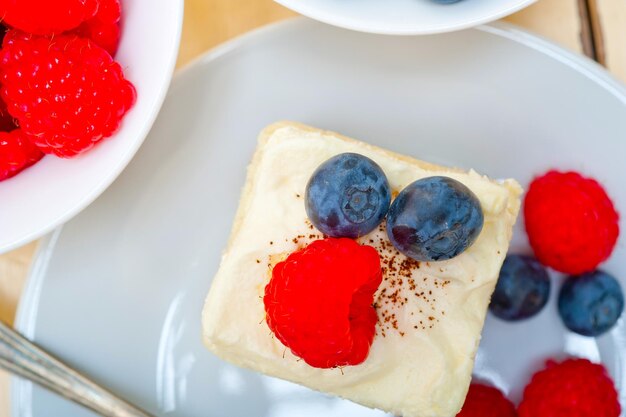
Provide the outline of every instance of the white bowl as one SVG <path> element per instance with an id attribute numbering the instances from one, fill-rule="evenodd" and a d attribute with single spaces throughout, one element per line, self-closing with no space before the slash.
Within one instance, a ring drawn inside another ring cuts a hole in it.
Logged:
<path id="1" fill-rule="evenodd" d="M 126 76 L 137 88 L 137 102 L 126 115 L 119 131 L 82 156 L 69 160 L 48 156 L 37 164 L 10 179 L 0 182 L 0 253 L 4 252 L 34 240 L 73 217 L 98 197 L 122 171 L 134 155 L 147 135 L 159 111 L 170 83 L 176 61 L 182 25 L 183 9 L 183 0 L 122 0 L 123 9 L 122 38 L 116 58 L 123 66 Z"/>
<path id="2" fill-rule="evenodd" d="M 305 16 L 333 25 L 358 31 L 394 35 L 408 35 L 440 33 L 460 30 L 498 19 L 513 13 L 535 2 L 537 0 L 464 0 L 451 4 L 439 4 L 432 0 L 274 0 L 277 2 Z"/>

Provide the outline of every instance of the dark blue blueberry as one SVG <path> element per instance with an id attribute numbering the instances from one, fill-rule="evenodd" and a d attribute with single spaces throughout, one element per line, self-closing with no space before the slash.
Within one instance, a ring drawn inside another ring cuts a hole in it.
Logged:
<path id="1" fill-rule="evenodd" d="M 451 178 L 436 176 L 422 179 L 414 182 L 401 191 L 390 207 L 387 219 L 387 232 L 392 243 L 399 251 L 410 257 L 419 261 L 437 261 L 450 259 L 460 254 L 473 244 L 482 229 L 484 220 L 479 200 L 465 185 Z"/>
<path id="2" fill-rule="evenodd" d="M 619 283 L 614 277 L 602 271 L 596 271 L 567 278 L 562 287 L 559 296 L 558 305 L 559 313 L 566 327 L 576 333 L 586 336 L 597 336 L 607 331 L 616 323 L 624 308 L 624 297 Z"/>
<path id="3" fill-rule="evenodd" d="M 382 169 L 372 160 L 362 155 L 353 153 L 343 153 L 331 158 L 318 167 L 310 179 L 306 187 L 305 200 L 305 207 L 308 216 L 313 225 L 326 235 L 333 237 L 343 237 L 356 238 L 367 234 L 379 225 L 388 211 L 391 199 L 389 183 Z"/>
<path id="4" fill-rule="evenodd" d="M 489 306 L 491 312 L 496 316 L 504 320 L 513 321 L 528 318 L 538 313 L 547 303 L 550 292 L 550 279 L 546 270 L 534 257 L 519 255 L 508 255 L 505 260 L 500 271 L 499 278 Z"/>

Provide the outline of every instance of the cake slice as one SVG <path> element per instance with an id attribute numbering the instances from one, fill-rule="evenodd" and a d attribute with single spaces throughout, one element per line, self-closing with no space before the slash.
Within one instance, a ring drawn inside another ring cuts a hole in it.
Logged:
<path id="1" fill-rule="evenodd" d="M 470 383 L 474 360 L 490 298 L 509 244 L 520 205 L 521 188 L 514 180 L 494 181 L 473 171 L 467 172 L 423 162 L 332 133 L 293 123 L 278 123 L 268 127 L 260 134 L 258 147 L 251 163 L 230 239 L 203 309 L 203 340 L 209 350 L 229 362 L 405 417 L 454 417 L 461 408 Z M 296 356 L 273 335 L 266 321 L 263 296 L 275 264 L 323 235 L 308 220 L 304 203 L 305 187 L 312 174 L 321 163 L 338 154 L 346 152 L 362 154 L 376 162 L 386 174 L 393 196 L 416 179 L 435 176 L 446 176 L 461 182 L 477 196 L 484 215 L 484 225 L 477 239 L 466 251 L 451 259 L 437 262 L 418 262 L 401 254 L 391 245 L 383 224 L 357 241 L 375 247 L 380 255 L 383 279 L 374 296 L 374 305 L 378 318 L 375 334 L 367 358 L 358 365 L 324 369 L 311 366 Z"/>

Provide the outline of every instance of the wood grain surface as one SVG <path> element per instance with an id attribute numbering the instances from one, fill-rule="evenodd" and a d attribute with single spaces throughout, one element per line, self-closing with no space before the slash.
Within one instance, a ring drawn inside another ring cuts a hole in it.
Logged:
<path id="1" fill-rule="evenodd" d="M 592 23 L 594 27 L 594 36 L 600 62 L 605 65 L 615 76 L 623 82 L 626 82 L 626 1 L 620 0 L 590 0 L 590 15 Z"/>
<path id="2" fill-rule="evenodd" d="M 572 50 L 600 60 L 619 78 L 626 81 L 626 50 L 624 46 L 626 38 L 626 0 L 539 0 L 538 2 L 506 20 L 528 29 Z M 270 0 L 186 0 L 184 24 L 178 66 L 183 66 L 207 50 L 231 38 L 263 25 L 296 15 Z M 36 246 L 36 242 L 0 256 L 0 319 L 9 323 L 13 322 L 19 298 Z M 0 371 L 0 417 L 9 417 L 9 376 Z"/>

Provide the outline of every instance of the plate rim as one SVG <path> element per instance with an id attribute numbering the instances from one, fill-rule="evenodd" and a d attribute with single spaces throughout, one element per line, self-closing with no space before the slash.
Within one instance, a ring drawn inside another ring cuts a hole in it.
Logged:
<path id="1" fill-rule="evenodd" d="M 489 23 L 519 11 L 533 4 L 539 0 L 522 0 L 518 3 L 512 6 L 481 17 L 454 24 L 447 24 L 399 29 L 388 28 L 383 25 L 370 25 L 358 23 L 345 18 L 341 15 L 334 15 L 310 6 L 305 2 L 300 2 L 292 0 L 273 0 L 277 3 L 304 16 L 317 20 L 321 22 L 342 28 L 360 32 L 376 34 L 400 36 L 425 35 L 452 32 L 466 29 L 475 28 L 480 25 Z"/>
<path id="2" fill-rule="evenodd" d="M 573 52 L 550 41 L 545 38 L 506 22 L 494 22 L 469 29 L 488 33 L 521 44 L 556 60 L 579 73 L 600 86 L 626 106 L 626 85 L 615 78 L 607 69 L 584 55 Z M 38 304 L 48 265 L 59 237 L 63 231 L 63 224 L 40 240 L 25 282 L 16 313 L 14 328 L 32 340 L 35 335 Z M 268 36 L 273 36 L 276 32 L 287 31 L 291 28 L 313 22 L 313 19 L 301 16 L 287 19 L 269 24 L 235 37 L 209 50 L 175 72 L 167 94 L 177 87 L 181 80 L 193 75 L 195 71 L 251 43 Z M 10 410 L 10 417 L 32 417 L 32 383 L 15 376 L 11 375 L 9 388 Z M 24 404 L 28 405 L 24 408 L 19 408 Z"/>
<path id="3" fill-rule="evenodd" d="M 90 205 L 103 193 L 110 187 L 128 165 L 144 142 L 157 118 L 169 90 L 169 86 L 172 82 L 180 46 L 184 13 L 184 0 L 176 0 L 174 8 L 176 12 L 174 16 L 176 20 L 173 42 L 173 49 L 163 75 L 166 81 L 156 97 L 142 127 L 137 133 L 137 140 L 130 146 L 112 169 L 76 204 L 68 208 L 53 221 L 46 225 L 30 232 L 12 241 L 0 242 L 0 255 L 18 248 L 46 235 L 70 220 Z"/>

